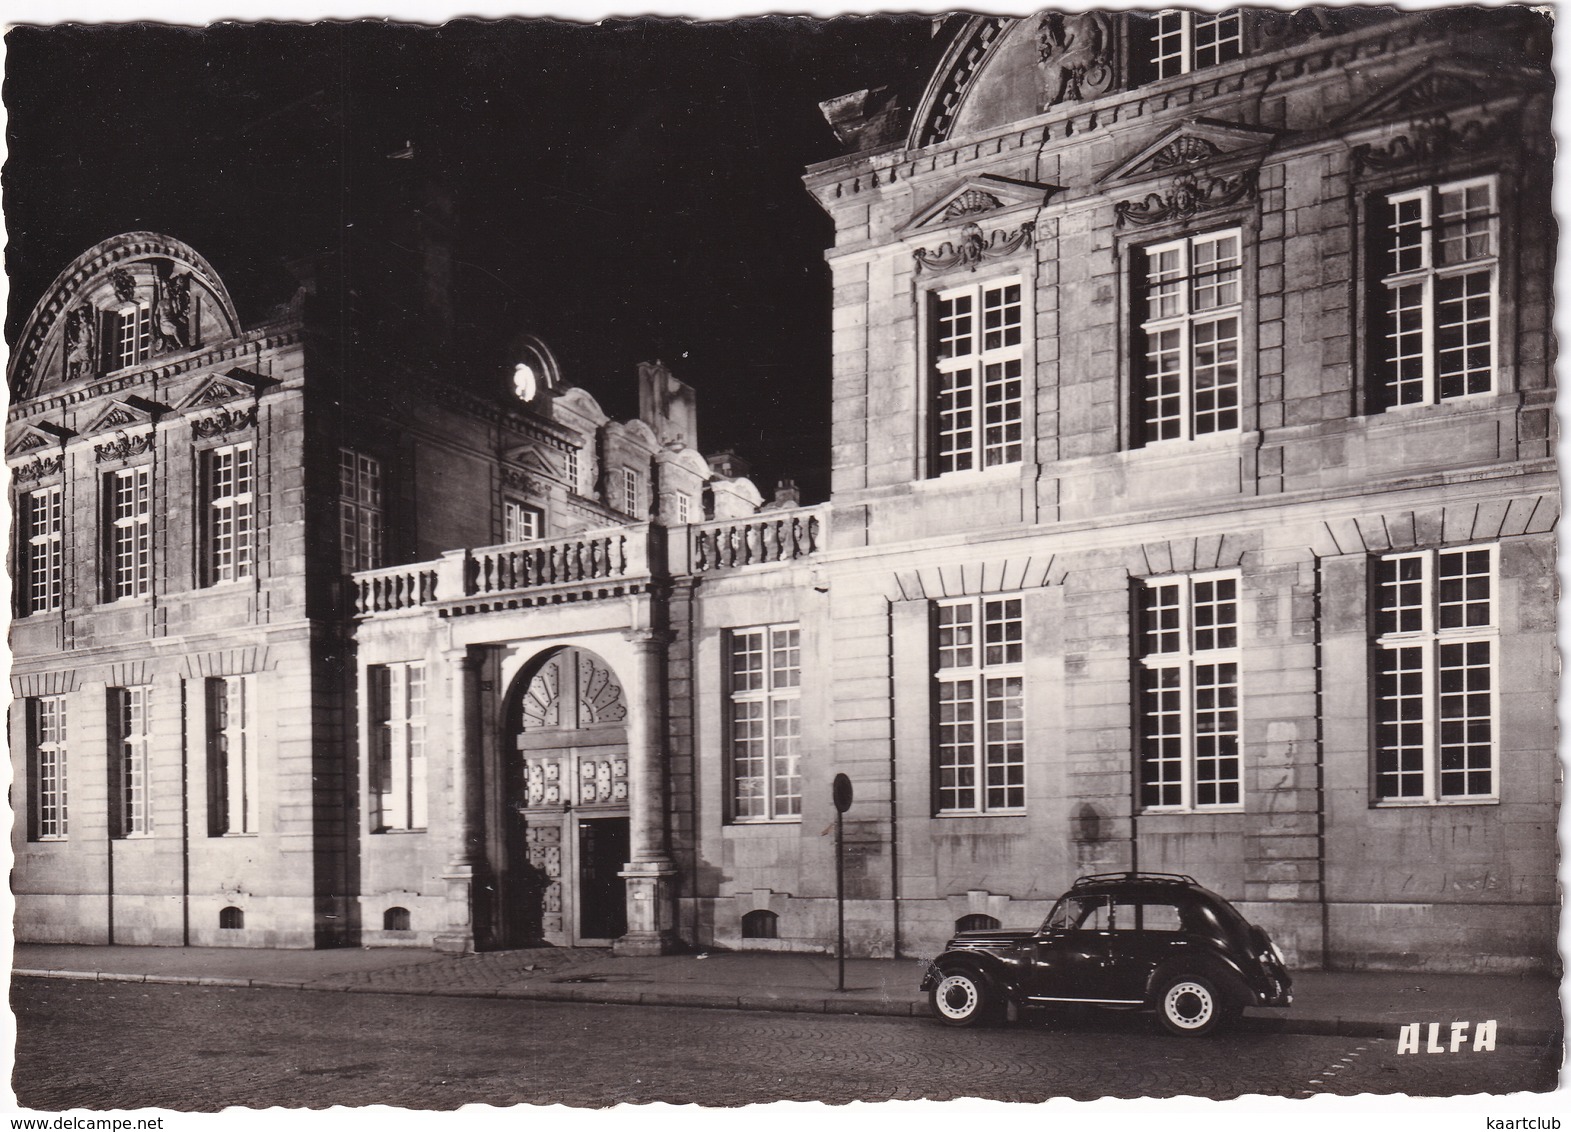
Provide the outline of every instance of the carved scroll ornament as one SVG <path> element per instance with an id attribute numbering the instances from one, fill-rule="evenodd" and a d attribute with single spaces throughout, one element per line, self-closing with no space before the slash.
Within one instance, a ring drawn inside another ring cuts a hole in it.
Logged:
<path id="1" fill-rule="evenodd" d="M 223 435 L 253 427 L 256 423 L 257 411 L 255 405 L 247 408 L 225 410 L 211 416 L 193 419 L 191 425 L 193 436 L 200 439 L 205 439 Z"/>
<path id="2" fill-rule="evenodd" d="M 1189 218 L 1201 213 L 1229 206 L 1254 194 L 1256 186 L 1255 171 L 1245 171 L 1229 177 L 1213 177 L 1201 179 L 1189 174 L 1181 175 L 1165 193 L 1150 193 L 1140 200 L 1118 202 L 1114 207 L 1119 227 L 1129 223 L 1142 225 Z"/>
<path id="3" fill-rule="evenodd" d="M 1032 246 L 1035 222 L 1026 222 L 1011 234 L 996 230 L 985 238 L 980 227 L 974 223 L 968 223 L 962 228 L 959 241 L 942 243 L 937 250 L 918 249 L 913 252 L 917 273 L 926 270 L 939 272 L 961 267 L 974 271 L 981 264 L 1008 256 L 1023 248 Z"/>
<path id="4" fill-rule="evenodd" d="M 12 474 L 14 479 L 19 482 L 27 482 L 36 481 L 60 473 L 63 468 L 64 459 L 63 454 L 51 457 L 38 457 L 13 469 Z"/>
<path id="5" fill-rule="evenodd" d="M 150 433 L 132 437 L 120 432 L 115 440 L 95 445 L 94 451 L 97 462 L 102 463 L 114 460 L 122 460 L 153 450 L 153 437 Z"/>
<path id="6" fill-rule="evenodd" d="M 1367 171 L 1381 172 L 1417 164 L 1443 163 L 1458 152 L 1474 153 L 1488 149 L 1515 134 L 1507 123 L 1475 119 L 1455 126 L 1444 114 L 1437 114 L 1414 123 L 1411 129 L 1390 139 L 1385 145 L 1365 144 L 1357 146 L 1351 151 L 1355 174 Z"/>

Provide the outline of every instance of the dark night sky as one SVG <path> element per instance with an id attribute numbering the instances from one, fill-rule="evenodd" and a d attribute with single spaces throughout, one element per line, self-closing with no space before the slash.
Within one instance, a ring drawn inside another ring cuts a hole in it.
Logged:
<path id="1" fill-rule="evenodd" d="M 115 233 L 146 228 L 180 237 L 206 256 L 230 287 L 244 319 L 256 319 L 294 290 L 286 260 L 333 246 L 394 149 L 411 139 L 424 156 L 436 153 L 461 217 L 457 290 L 464 339 L 484 354 L 524 331 L 540 335 L 559 357 L 566 379 L 589 389 L 615 417 L 635 413 L 634 364 L 658 357 L 698 390 L 704 449 L 732 447 L 749 459 L 767 496 L 777 475 L 795 475 L 809 498 L 827 493 L 830 286 L 822 258 L 832 227 L 799 181 L 805 166 L 839 152 L 816 103 L 853 90 L 919 77 L 932 49 L 928 17 L 823 20 L 771 19 L 704 24 L 643 20 L 592 26 L 547 22 L 456 22 L 437 28 L 367 23 L 328 25 L 220 25 L 204 30 L 145 25 L 13 29 L 6 37 L 8 340 L 13 340 L 44 287 L 81 251 Z"/>

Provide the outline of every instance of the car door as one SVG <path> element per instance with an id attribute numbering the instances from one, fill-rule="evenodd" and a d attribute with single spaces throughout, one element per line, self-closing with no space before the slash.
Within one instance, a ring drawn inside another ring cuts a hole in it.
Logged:
<path id="1" fill-rule="evenodd" d="M 1122 999 L 1141 999 L 1151 974 L 1164 960 L 1178 954 L 1185 946 L 1179 910 L 1175 903 L 1160 897 L 1136 896 L 1115 901 L 1112 912 L 1107 971 L 1109 994 Z"/>
<path id="2" fill-rule="evenodd" d="M 1111 899 L 1105 895 L 1070 895 L 1061 900 L 1035 940 L 1031 971 L 1026 981 L 1027 998 L 1040 1001 L 1097 1001 L 1107 998 L 1107 975 L 1110 951 Z"/>

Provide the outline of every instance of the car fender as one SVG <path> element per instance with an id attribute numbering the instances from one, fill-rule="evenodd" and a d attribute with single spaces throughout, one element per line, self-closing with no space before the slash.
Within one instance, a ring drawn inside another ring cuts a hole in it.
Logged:
<path id="1" fill-rule="evenodd" d="M 923 991 L 931 990 L 945 974 L 957 971 L 968 971 L 985 979 L 1007 996 L 1012 998 L 1017 980 L 1007 963 L 991 953 L 974 951 L 951 951 L 943 954 L 929 963 L 919 988 Z"/>
<path id="2" fill-rule="evenodd" d="M 1147 982 L 1145 996 L 1147 1002 L 1153 1002 L 1162 984 L 1173 975 L 1187 973 L 1203 975 L 1216 983 L 1219 991 L 1238 1007 L 1255 1003 L 1255 996 L 1245 976 L 1231 960 L 1214 952 L 1200 951 L 1164 962 L 1155 968 Z"/>

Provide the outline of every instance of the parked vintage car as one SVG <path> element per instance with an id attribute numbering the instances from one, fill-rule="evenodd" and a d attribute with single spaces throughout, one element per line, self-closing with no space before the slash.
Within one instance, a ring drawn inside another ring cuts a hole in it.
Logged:
<path id="1" fill-rule="evenodd" d="M 930 965 L 920 987 L 930 993 L 934 1014 L 947 1025 L 967 1026 L 1025 1009 L 1082 1004 L 1115 1009 L 1154 1010 L 1163 1027 L 1176 1034 L 1196 1036 L 1212 1032 L 1238 1017 L 1246 1006 L 1287 1006 L 1292 1002 L 1291 981 L 1281 953 L 1264 930 L 1250 923 L 1227 901 L 1185 874 L 1118 873 L 1083 876 L 1059 899 L 1039 930 L 978 930 L 958 933 Z"/>

